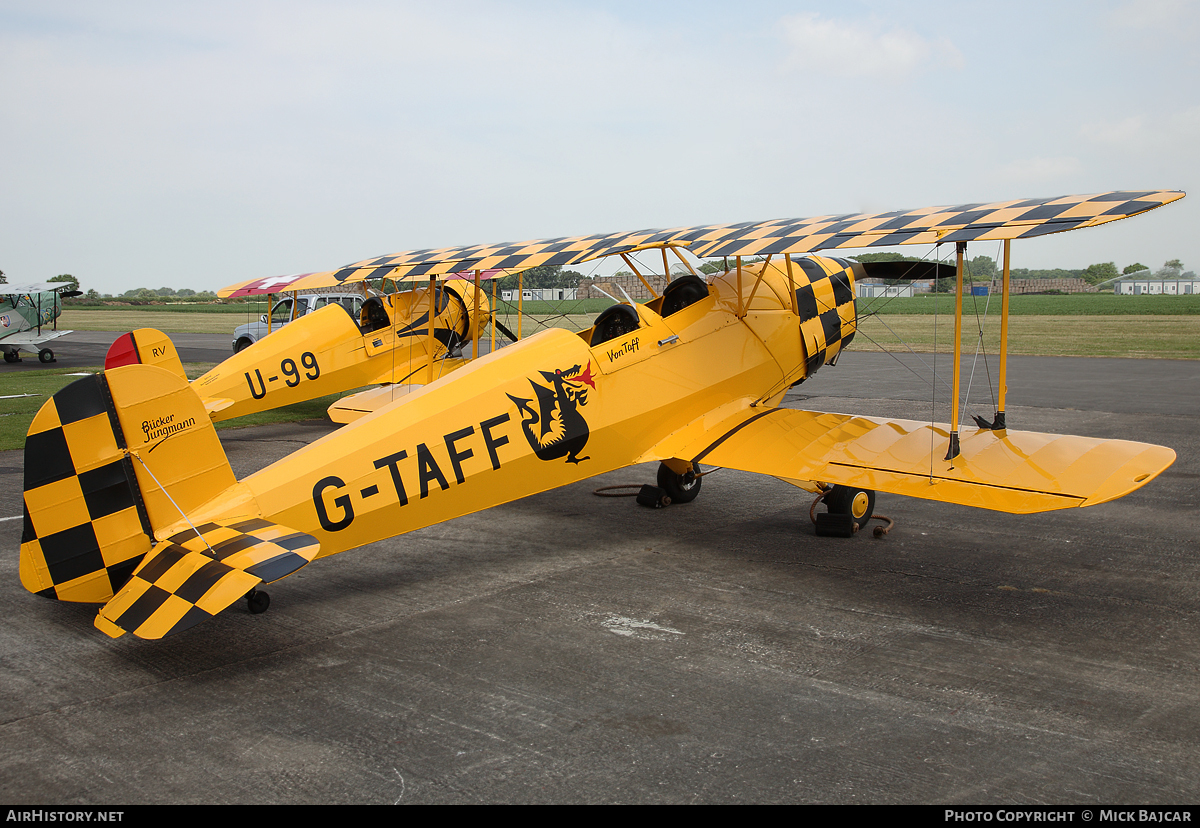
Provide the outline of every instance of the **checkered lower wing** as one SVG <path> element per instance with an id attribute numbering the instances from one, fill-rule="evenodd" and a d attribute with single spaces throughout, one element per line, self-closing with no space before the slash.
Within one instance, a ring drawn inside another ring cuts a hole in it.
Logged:
<path id="1" fill-rule="evenodd" d="M 320 546 L 314 537 L 258 518 L 227 523 L 209 523 L 196 527 L 200 534 L 190 529 L 172 536 L 149 553 L 122 589 L 102 608 L 95 622 L 97 628 L 115 638 L 128 631 L 143 639 L 157 639 L 178 633 L 212 617 L 261 584 L 273 582 L 293 573 L 315 558 Z"/>

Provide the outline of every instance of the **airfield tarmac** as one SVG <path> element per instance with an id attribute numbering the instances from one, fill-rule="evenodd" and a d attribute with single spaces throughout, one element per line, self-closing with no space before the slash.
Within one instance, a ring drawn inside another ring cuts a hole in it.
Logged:
<path id="1" fill-rule="evenodd" d="M 20 363 L 5 363 L 0 370 L 11 371 L 43 370 L 47 368 L 70 368 L 103 366 L 107 350 L 123 332 L 86 331 L 74 331 L 45 344 L 55 355 L 55 364 L 40 364 L 36 354 L 24 352 Z M 183 362 L 220 362 L 232 355 L 232 335 L 212 334 L 172 333 L 170 335 Z"/>
<path id="2" fill-rule="evenodd" d="M 1196 428 L 1200 362 L 1014 357 L 1007 416 L 1011 427 L 1158 442 L 1175 448 L 1179 459 L 1161 477 L 1126 498 L 1089 509 L 1021 517 L 880 494 L 877 510 L 897 520 L 887 538 L 818 539 L 808 520 L 809 495 L 776 480 L 729 471 L 712 474 L 695 503 L 655 510 L 592 495 L 597 486 L 653 481 L 652 465 L 627 469 L 324 560 L 271 587 L 272 608 L 256 617 L 240 606 L 165 642 L 109 639 L 91 627 L 94 607 L 53 603 L 25 593 L 16 576 L 21 520 L 0 522 L 0 605 L 7 619 L 0 640 L 0 801 L 16 804 L 250 803 L 707 802 L 1040 804 L 1195 804 L 1200 798 L 1200 442 Z M 788 394 L 787 406 L 919 419 L 929 416 L 929 389 L 885 354 L 853 353 Z M 329 424 L 309 422 L 221 432 L 233 469 L 241 477 L 333 430 Z M 0 517 L 21 514 L 22 452 L 0 454 Z"/>

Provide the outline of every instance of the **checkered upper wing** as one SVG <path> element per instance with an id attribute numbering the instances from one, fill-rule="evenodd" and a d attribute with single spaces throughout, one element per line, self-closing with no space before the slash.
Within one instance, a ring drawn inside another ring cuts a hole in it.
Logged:
<path id="1" fill-rule="evenodd" d="M 937 207 L 869 214 L 853 214 L 693 228 L 681 236 L 697 256 L 748 256 L 807 252 L 831 249 L 1030 238 L 1085 227 L 1094 226 L 1136 215 L 1182 198 L 1182 191 L 1123 191 L 1094 194 Z"/>
<path id="2" fill-rule="evenodd" d="M 1093 194 L 936 207 L 868 214 L 850 214 L 663 229 L 532 240 L 524 242 L 414 250 L 367 259 L 327 273 L 313 274 L 322 285 L 350 280 L 422 278 L 472 269 L 514 271 L 548 265 L 571 265 L 648 246 L 659 245 L 684 246 L 699 257 L 744 256 L 810 252 L 830 249 L 1026 238 L 1097 225 L 1142 213 L 1184 197 L 1182 191 L 1122 191 Z M 308 284 L 300 279 L 286 288 L 292 291 Z M 240 286 L 223 289 L 223 295 Z"/>

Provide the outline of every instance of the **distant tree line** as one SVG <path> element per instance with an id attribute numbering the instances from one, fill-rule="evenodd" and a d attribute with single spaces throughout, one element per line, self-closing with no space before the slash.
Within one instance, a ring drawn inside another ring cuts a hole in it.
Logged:
<path id="1" fill-rule="evenodd" d="M 68 303 L 81 305 L 96 304 L 107 302 L 127 302 L 133 304 L 160 303 L 164 301 L 205 302 L 217 301 L 218 297 L 211 291 L 203 291 L 199 292 L 185 288 L 176 290 L 169 287 L 163 287 L 156 289 L 136 288 L 117 295 L 106 293 L 101 294 L 94 289 L 89 289 L 81 296 L 64 300 Z M 80 290 L 79 280 L 70 274 L 62 274 L 47 280 L 51 282 L 65 282 L 70 284 L 70 290 Z"/>
<path id="2" fill-rule="evenodd" d="M 219 300 L 213 291 L 195 291 L 187 288 L 175 289 L 163 286 L 157 289 L 135 288 L 116 296 L 90 289 L 81 296 L 64 301 L 76 304 L 94 304 L 102 302 L 160 303 L 166 300 L 178 302 L 211 302 Z M 1055 279 L 1078 278 L 1093 286 L 1127 275 L 1151 270 L 1137 261 L 1118 271 L 1114 261 L 1089 265 L 1082 269 L 1043 269 L 1013 268 L 1010 275 L 1014 279 Z M 578 287 L 585 276 L 574 270 L 565 270 L 560 266 L 541 266 L 526 270 L 519 278 L 523 286 L 529 289 Z M 988 281 L 1000 275 L 1000 268 L 991 257 L 980 255 L 968 260 L 966 270 L 974 281 Z M 1196 278 L 1193 270 L 1185 271 L 1181 259 L 1171 259 L 1152 274 L 1156 279 Z M 859 262 L 895 261 L 921 261 L 918 257 L 891 252 L 854 255 Z M 733 260 L 711 259 L 701 263 L 697 269 L 702 275 L 713 275 L 735 265 Z M 81 290 L 79 280 L 71 274 L 60 274 L 47 281 L 68 283 L 71 290 Z M 515 274 L 498 279 L 497 290 L 517 289 L 519 276 Z M 936 287 L 938 291 L 953 289 L 952 280 L 942 279 Z M 743 258 L 743 266 L 762 261 L 763 257 Z M 0 270 L 0 284 L 8 284 L 4 272 Z M 408 283 L 400 289 L 409 289 L 417 283 Z M 896 284 L 906 280 L 888 280 Z M 628 275 L 627 270 L 616 275 Z"/>
<path id="3" fill-rule="evenodd" d="M 1125 276 L 1151 270 L 1141 263 L 1133 263 L 1118 271 L 1114 262 L 1095 263 L 1083 269 L 1044 269 L 1012 268 L 1009 276 L 1013 279 L 1081 279 L 1091 285 L 1098 285 Z M 991 257 L 980 255 L 967 260 L 965 270 L 974 281 L 989 281 L 1002 275 L 1002 269 Z M 1170 279 L 1181 278 L 1195 278 L 1194 271 L 1185 271 L 1181 259 L 1170 259 L 1152 275 L 1156 278 Z M 854 258 L 861 262 L 886 261 L 920 261 L 917 257 L 894 253 L 860 254 Z M 953 281 L 949 279 L 940 279 L 935 289 L 940 292 L 953 290 Z M 889 280 L 890 283 L 897 283 L 904 280 Z"/>
<path id="4" fill-rule="evenodd" d="M 583 274 L 573 270 L 565 270 L 560 266 L 541 266 L 527 269 L 519 276 L 515 274 L 503 277 L 498 280 L 497 290 L 512 290 L 517 288 L 519 282 L 526 289 L 561 288 L 576 288 L 584 278 Z"/>

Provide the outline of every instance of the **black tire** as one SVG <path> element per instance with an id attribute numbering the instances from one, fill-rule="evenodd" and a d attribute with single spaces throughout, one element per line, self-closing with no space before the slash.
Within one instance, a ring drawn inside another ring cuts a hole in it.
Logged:
<path id="1" fill-rule="evenodd" d="M 38 355 L 40 363 L 51 363 L 55 361 L 53 351 L 47 348 L 45 348 L 40 350 Z"/>
<path id="2" fill-rule="evenodd" d="M 866 529 L 869 520 L 874 511 L 876 496 L 875 491 L 854 487 L 835 485 L 832 490 L 824 499 L 829 512 L 836 514 L 850 515 L 858 525 L 860 531 Z"/>
<path id="3" fill-rule="evenodd" d="M 259 590 L 252 590 L 246 597 L 248 608 L 252 614 L 260 614 L 265 612 L 269 608 L 270 602 L 270 598 L 268 594 Z"/>
<path id="4" fill-rule="evenodd" d="M 698 496 L 702 482 L 702 477 L 696 476 L 700 468 L 695 464 L 689 471 L 682 475 L 676 474 L 663 462 L 658 469 L 657 478 L 658 487 L 665 491 L 672 504 L 689 503 Z"/>
<path id="5" fill-rule="evenodd" d="M 20 357 L 18 352 L 14 351 L 4 351 L 4 359 L 6 363 L 15 363 L 20 361 Z"/>
<path id="6" fill-rule="evenodd" d="M 239 353 L 250 347 L 254 343 L 248 339 L 240 339 L 237 344 L 235 351 L 235 353 Z"/>

